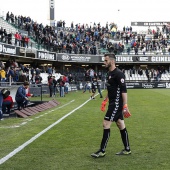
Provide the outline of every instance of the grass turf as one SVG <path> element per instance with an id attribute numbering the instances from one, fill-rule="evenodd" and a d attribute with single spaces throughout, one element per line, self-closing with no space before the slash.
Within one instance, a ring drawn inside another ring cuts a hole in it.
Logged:
<path id="1" fill-rule="evenodd" d="M 98 150 L 101 140 L 103 130 L 102 127 L 102 121 L 105 114 L 99 110 L 102 99 L 97 96 L 95 100 L 91 100 L 85 105 L 73 113 L 68 117 L 52 128 L 7 161 L 0 165 L 0 169 L 7 170 L 21 170 L 25 169 L 30 170 L 90 170 L 112 170 L 116 169 L 127 170 L 135 170 L 133 169 L 144 170 L 148 169 L 157 170 L 168 170 L 170 166 L 169 158 L 170 148 L 170 140 L 169 131 L 170 127 L 169 106 L 170 91 L 167 89 L 148 89 L 134 90 L 130 89 L 128 92 L 128 103 L 132 116 L 125 121 L 129 136 L 132 153 L 130 156 L 117 156 L 114 154 L 123 148 L 119 132 L 114 123 L 111 128 L 111 136 L 106 151 L 106 156 L 103 158 L 95 159 L 90 156 L 91 153 Z M 78 92 L 71 92 L 63 98 L 55 97 L 61 104 L 52 112 L 45 111 L 32 116 L 27 119 L 23 118 L 10 118 L 0 122 L 0 137 L 1 141 L 0 152 L 0 158 L 2 158 L 59 119 L 79 106 L 87 100 L 91 95 L 87 92 L 83 95 L 81 90 Z M 63 105 L 73 100 L 73 102 L 62 108 Z M 51 100 L 46 95 L 42 100 Z M 35 117 L 42 115 L 42 117 L 37 118 Z M 105 94 L 106 90 L 102 93 Z"/>

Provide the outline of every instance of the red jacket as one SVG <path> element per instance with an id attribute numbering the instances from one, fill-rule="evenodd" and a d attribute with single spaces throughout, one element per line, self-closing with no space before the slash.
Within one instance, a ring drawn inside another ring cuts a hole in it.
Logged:
<path id="1" fill-rule="evenodd" d="M 19 34 L 17 33 L 13 36 L 15 36 L 15 39 L 19 40 Z"/>
<path id="2" fill-rule="evenodd" d="M 11 106 L 10 107 L 12 108 L 14 104 L 13 100 L 11 96 L 6 97 L 8 98 L 3 99 L 3 102 L 7 102 L 7 101 L 11 102 Z"/>

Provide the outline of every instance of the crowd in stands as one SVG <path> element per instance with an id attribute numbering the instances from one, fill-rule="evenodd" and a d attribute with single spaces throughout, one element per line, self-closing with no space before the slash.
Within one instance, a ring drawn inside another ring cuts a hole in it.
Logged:
<path id="1" fill-rule="evenodd" d="M 37 67 L 29 65 L 18 64 L 15 59 L 16 58 L 10 58 L 4 65 L 4 62 L 0 61 L 0 83 L 4 85 L 10 82 L 13 84 L 20 84 L 23 82 L 28 81 L 32 84 L 38 85 L 42 83 L 46 83 L 47 85 L 47 80 L 44 80 L 44 78 L 47 79 L 47 77 L 41 75 L 48 75 L 46 74 L 53 76 L 57 74 L 58 72 L 56 68 L 49 65 L 45 66 L 37 66 Z M 86 70 L 83 68 L 78 67 L 76 68 L 75 67 L 68 69 L 68 68 L 64 71 L 60 73 L 60 74 L 65 76 L 70 84 L 75 83 L 75 84 L 86 79 L 87 76 L 90 76 L 89 72 L 89 68 L 88 70 Z M 98 71 L 98 76 L 99 74 L 100 78 L 104 78 L 105 71 Z"/>
<path id="2" fill-rule="evenodd" d="M 39 46 L 49 51 L 60 53 L 88 54 L 96 55 L 101 53 L 99 49 L 104 49 L 108 52 L 113 52 L 116 54 L 131 54 L 133 51 L 135 55 L 141 54 L 145 55 L 148 52 L 152 52 L 164 54 L 170 53 L 170 48 L 168 47 L 169 41 L 169 26 L 165 25 L 162 26 L 162 30 L 156 26 L 156 29 L 151 29 L 149 26 L 147 33 L 143 34 L 138 34 L 137 32 L 133 32 L 132 27 L 123 27 L 122 30 L 118 30 L 115 23 L 108 24 L 108 21 L 104 27 L 99 23 L 93 23 L 93 25 L 83 24 L 78 23 L 78 24 L 71 23 L 70 27 L 66 27 L 65 21 L 59 21 L 53 26 L 48 25 L 44 26 L 42 23 L 38 23 L 29 17 L 26 17 L 21 15 L 15 16 L 12 12 L 6 14 L 6 21 L 14 25 L 20 29 L 27 31 L 29 36 L 33 37 L 33 38 Z M 15 46 L 17 42 L 24 47 L 28 47 L 29 38 L 27 37 L 18 38 L 17 34 L 21 35 L 18 33 L 15 34 Z"/>
<path id="3" fill-rule="evenodd" d="M 73 22 L 72 22 L 70 27 L 66 29 L 65 26 L 65 21 L 59 21 L 58 20 L 56 28 L 55 26 L 47 26 L 49 25 L 43 26 L 43 25 L 33 21 L 30 17 L 23 17 L 22 15 L 16 16 L 12 13 L 12 11 L 10 15 L 9 12 L 6 15 L 6 20 L 20 29 L 22 29 L 26 31 L 28 31 L 28 35 L 32 36 L 36 42 L 47 50 L 61 53 L 66 52 L 66 53 L 85 54 L 92 54 L 96 55 L 98 53 L 97 50 L 97 42 L 103 42 L 105 37 L 108 37 L 108 35 L 114 36 L 116 28 L 116 25 L 113 23 L 109 24 L 107 22 L 105 27 L 102 27 L 99 22 L 98 24 L 94 23 L 93 26 L 86 24 L 75 24 L 74 26 Z"/>

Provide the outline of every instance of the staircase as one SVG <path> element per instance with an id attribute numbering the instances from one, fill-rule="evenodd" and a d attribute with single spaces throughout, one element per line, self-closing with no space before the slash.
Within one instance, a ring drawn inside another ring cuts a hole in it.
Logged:
<path id="1" fill-rule="evenodd" d="M 17 31 L 18 32 L 20 31 L 13 25 L 9 23 L 5 20 L 4 20 L 2 16 L 0 16 L 0 28 L 3 27 L 1 28 L 6 29 L 7 34 L 12 33 L 12 45 L 16 44 L 15 43 L 15 40 L 14 35 Z M 28 37 L 30 38 L 29 47 L 32 48 L 38 49 L 38 45 L 37 44 L 33 39 L 32 37 Z"/>
<path id="2" fill-rule="evenodd" d="M 14 34 L 19 31 L 18 30 L 18 29 L 13 26 L 6 21 L 1 17 L 0 18 L 0 27 L 3 27 L 4 30 L 5 28 L 8 34 L 10 33 Z"/>

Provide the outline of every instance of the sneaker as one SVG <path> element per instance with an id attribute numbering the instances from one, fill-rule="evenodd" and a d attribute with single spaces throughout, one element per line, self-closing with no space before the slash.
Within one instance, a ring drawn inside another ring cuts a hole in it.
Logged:
<path id="1" fill-rule="evenodd" d="M 1 118 L 0 121 L 4 120 L 4 118 Z"/>
<path id="2" fill-rule="evenodd" d="M 95 100 L 94 96 L 92 99 Z"/>
<path id="3" fill-rule="evenodd" d="M 115 154 L 118 155 L 130 155 L 131 153 L 131 151 L 121 150 L 123 151 L 121 151 Z"/>
<path id="4" fill-rule="evenodd" d="M 96 153 L 92 153 L 91 156 L 95 158 L 103 157 L 107 154 L 106 153 L 101 151 L 101 150 L 97 151 Z"/>
<path id="5" fill-rule="evenodd" d="M 100 96 L 100 98 L 103 98 L 103 96 Z"/>

